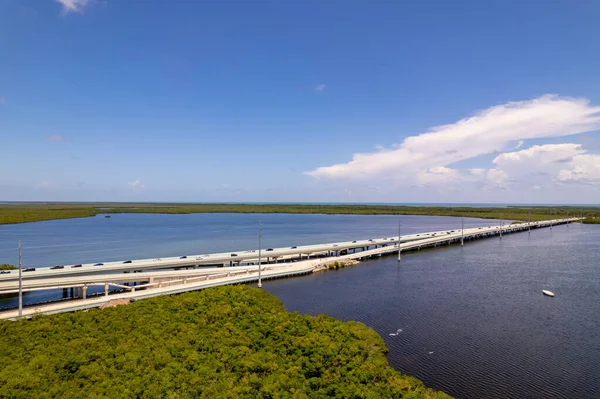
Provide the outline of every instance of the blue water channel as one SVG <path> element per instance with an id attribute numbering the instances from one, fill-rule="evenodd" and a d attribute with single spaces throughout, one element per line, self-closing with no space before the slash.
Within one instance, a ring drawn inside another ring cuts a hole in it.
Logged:
<path id="1" fill-rule="evenodd" d="M 600 226 L 571 225 L 514 234 L 467 243 L 463 248 L 458 245 L 405 254 L 400 265 L 394 256 L 365 261 L 356 266 L 296 278 L 266 281 L 264 287 L 282 300 L 288 310 L 315 315 L 323 313 L 342 320 L 358 320 L 375 329 L 387 342 L 389 363 L 401 372 L 418 377 L 429 386 L 443 390 L 459 398 L 600 398 L 600 286 Z M 398 221 L 402 220 L 403 234 L 460 228 L 460 218 L 443 217 L 401 216 L 212 214 L 171 215 L 117 214 L 111 218 L 97 217 L 0 226 L 0 263 L 17 263 L 17 240 L 22 240 L 24 265 L 30 267 L 174 256 L 256 248 L 258 219 L 263 221 L 263 242 L 265 247 L 301 245 L 397 235 Z M 465 219 L 465 227 L 491 225 L 489 220 Z M 55 293 L 25 295 L 25 302 L 51 298 Z M 553 298 L 543 297 L 541 289 L 550 289 L 557 295 Z"/>

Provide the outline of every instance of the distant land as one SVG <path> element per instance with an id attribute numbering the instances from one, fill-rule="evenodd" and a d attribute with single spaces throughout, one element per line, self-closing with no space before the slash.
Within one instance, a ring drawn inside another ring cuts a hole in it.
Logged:
<path id="1" fill-rule="evenodd" d="M 579 208 L 600 207 L 600 203 L 596 204 L 560 203 L 555 204 L 545 203 L 460 203 L 412 202 L 363 202 L 359 203 L 351 202 L 254 202 L 250 201 L 246 202 L 160 202 L 148 201 L 144 202 L 134 201 L 133 202 L 125 201 L 114 202 L 110 201 L 0 201 L 0 205 L 9 205 L 54 204 L 74 204 L 78 205 L 85 204 L 91 205 L 104 204 L 137 204 L 160 205 L 172 204 L 187 205 L 326 205 L 345 206 L 349 205 L 368 206 L 396 206 L 419 207 L 465 207 L 488 208 L 527 207 L 568 207 Z"/>
<path id="2" fill-rule="evenodd" d="M 92 217 L 101 214 L 138 213 L 176 214 L 209 213 L 278 213 L 301 214 L 344 214 L 367 215 L 409 215 L 471 217 L 476 218 L 522 220 L 542 220 L 580 216 L 586 218 L 584 223 L 600 223 L 600 207 L 596 205 L 527 205 L 505 204 L 362 204 L 278 203 L 150 203 L 118 202 L 0 202 L 0 224 L 11 224 L 70 218 Z"/>

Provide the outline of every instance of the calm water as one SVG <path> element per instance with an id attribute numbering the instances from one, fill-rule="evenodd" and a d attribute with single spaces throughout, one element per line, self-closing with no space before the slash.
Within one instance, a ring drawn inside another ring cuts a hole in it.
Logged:
<path id="1" fill-rule="evenodd" d="M 263 247 L 279 247 L 340 241 L 397 235 L 399 216 L 252 214 L 201 214 L 179 215 L 117 214 L 108 219 L 101 215 L 91 218 L 58 220 L 12 225 L 0 225 L 0 263 L 17 264 L 17 241 L 22 239 L 24 267 L 45 267 L 59 265 L 200 254 L 257 248 L 258 220 L 263 221 Z M 456 229 L 460 227 L 460 219 L 447 217 L 402 216 L 403 234 L 444 229 Z M 62 298 L 62 290 L 29 293 L 23 297 L 25 305 Z M 16 307 L 19 302 L 16 298 L 0 299 L 0 308 Z M 492 221 L 479 219 L 465 219 L 465 226 L 489 225 Z M 89 287 L 88 294 L 104 291 L 102 287 Z"/>
<path id="2" fill-rule="evenodd" d="M 24 265 L 28 267 L 44 267 L 62 264 L 70 264 L 185 255 L 257 248 L 258 220 L 263 221 L 263 246 L 273 247 L 312 244 L 397 235 L 399 217 L 382 215 L 300 215 L 278 214 L 201 214 L 179 215 L 117 214 L 108 219 L 101 215 L 91 218 L 58 220 L 11 225 L 0 225 L 0 263 L 17 264 L 17 241 L 22 239 Z M 403 234 L 435 230 L 460 228 L 461 219 L 445 217 L 402 216 Z M 491 220 L 475 219 L 465 219 L 465 227 L 491 224 Z"/>
<path id="3" fill-rule="evenodd" d="M 455 246 L 404 255 L 400 266 L 393 256 L 370 261 L 354 267 L 298 278 L 265 282 L 265 288 L 280 298 L 289 310 L 312 314 L 324 313 L 339 319 L 362 321 L 380 333 L 390 349 L 388 360 L 393 367 L 460 398 L 600 398 L 600 261 L 600 226 L 571 225 L 539 230 L 469 243 L 465 247 Z M 170 256 L 256 248 L 257 220 L 264 222 L 264 245 L 268 247 L 297 245 L 397 235 L 398 216 L 197 214 L 193 215 L 131 215 L 52 221 L 0 227 L 0 263 L 16 263 L 16 240 L 23 240 L 25 266 L 36 266 Z M 403 233 L 460 228 L 460 218 L 402 216 Z M 488 220 L 464 219 L 466 226 L 490 225 Z M 541 288 L 551 289 L 557 296 L 549 299 L 541 295 Z M 25 296 L 25 302 L 39 300 L 41 293 Z"/>
<path id="4" fill-rule="evenodd" d="M 464 247 L 456 246 L 405 255 L 400 266 L 393 257 L 364 262 L 358 266 L 299 278 L 266 282 L 264 287 L 282 300 L 288 310 L 316 315 L 323 313 L 342 320 L 358 320 L 375 329 L 384 339 L 390 351 L 388 357 L 390 364 L 401 372 L 418 377 L 429 386 L 441 389 L 459 398 L 600 398 L 600 226 L 572 225 L 532 231 L 531 235 L 521 233 L 469 243 Z M 543 297 L 542 287 L 555 291 L 555 298 Z"/>

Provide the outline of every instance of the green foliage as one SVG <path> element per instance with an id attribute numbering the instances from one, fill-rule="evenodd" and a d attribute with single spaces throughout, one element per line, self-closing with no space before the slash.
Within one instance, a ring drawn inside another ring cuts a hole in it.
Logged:
<path id="1" fill-rule="evenodd" d="M 597 216 L 593 217 L 586 217 L 583 221 L 584 224 L 600 224 L 600 216 Z"/>
<path id="2" fill-rule="evenodd" d="M 174 214 L 209 213 L 284 213 L 307 214 L 339 214 L 386 215 L 397 214 L 412 215 L 451 216 L 461 216 L 477 218 L 516 220 L 528 220 L 530 209 L 517 207 L 496 208 L 468 207 L 432 207 L 373 205 L 331 205 L 309 204 L 184 204 L 152 203 L 30 203 L 26 204 L 10 204 L 0 205 L 0 224 L 18 223 L 67 218 L 89 217 L 105 213 L 151 213 Z M 576 217 L 582 215 L 587 218 L 585 223 L 600 223 L 600 207 L 586 207 L 582 208 L 568 207 L 537 207 L 531 209 L 531 220 L 535 221 L 556 218 Z"/>
<path id="3" fill-rule="evenodd" d="M 326 267 L 330 270 L 337 270 L 345 267 L 349 265 L 345 263 L 347 262 L 340 262 L 336 261 L 332 263 L 327 264 L 329 265 Z"/>
<path id="4" fill-rule="evenodd" d="M 0 397 L 23 398 L 75 398 L 126 397 L 149 398 L 449 398 L 446 394 L 428 389 L 417 379 L 403 375 L 390 368 L 385 357 L 386 347 L 380 336 L 362 324 L 354 322 L 341 322 L 325 316 L 314 317 L 286 312 L 278 299 L 261 290 L 244 286 L 227 286 L 174 296 L 148 299 L 115 308 L 37 317 L 29 321 L 0 321 Z"/>
<path id="5" fill-rule="evenodd" d="M 0 270 L 16 270 L 19 268 L 15 266 L 10 264 L 0 264 Z"/>
<path id="6" fill-rule="evenodd" d="M 95 208 L 89 206 L 79 208 L 75 207 L 41 204 L 33 204 L 31 205 L 0 205 L 0 224 L 10 224 L 30 222 L 59 219 L 71 218 L 88 217 L 93 216 L 97 213 Z"/>

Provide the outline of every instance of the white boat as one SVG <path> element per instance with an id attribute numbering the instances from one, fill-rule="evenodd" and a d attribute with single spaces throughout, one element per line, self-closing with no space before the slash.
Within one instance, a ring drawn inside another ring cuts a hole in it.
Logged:
<path id="1" fill-rule="evenodd" d="M 548 290 L 542 290 L 543 294 L 547 296 L 554 297 L 554 293 Z"/>

